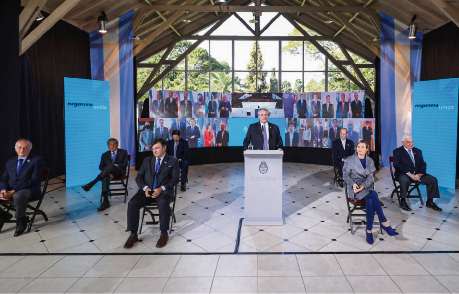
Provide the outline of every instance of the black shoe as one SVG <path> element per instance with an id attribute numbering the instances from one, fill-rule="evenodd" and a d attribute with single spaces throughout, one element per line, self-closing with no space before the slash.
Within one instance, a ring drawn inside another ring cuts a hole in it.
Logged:
<path id="1" fill-rule="evenodd" d="M 124 245 L 124 248 L 129 249 L 133 247 L 135 243 L 139 241 L 138 237 L 136 233 L 131 233 Z"/>
<path id="2" fill-rule="evenodd" d="M 186 190 L 186 186 L 181 186 L 180 190 L 183 192 L 187 191 Z"/>
<path id="3" fill-rule="evenodd" d="M 166 233 L 161 233 L 160 237 L 157 242 L 156 244 L 156 248 L 160 248 L 164 247 L 167 243 L 169 239 L 168 234 Z"/>
<path id="4" fill-rule="evenodd" d="M 100 207 L 97 208 L 98 211 L 103 211 L 109 208 L 110 206 L 110 202 L 107 200 L 103 200 L 102 205 L 101 203 Z"/>
<path id="5" fill-rule="evenodd" d="M 443 210 L 432 201 L 427 201 L 426 206 L 427 207 L 432 209 L 436 211 L 441 211 Z"/>
<path id="6" fill-rule="evenodd" d="M 90 191 L 93 186 L 91 183 L 90 183 L 83 185 L 81 188 L 85 191 L 87 192 Z"/>
<path id="7" fill-rule="evenodd" d="M 14 237 L 17 237 L 23 234 L 25 231 L 27 227 L 27 225 L 29 221 L 28 217 L 23 217 L 25 218 L 21 218 L 17 223 L 15 233 L 14 232 Z"/>
<path id="8" fill-rule="evenodd" d="M 412 210 L 408 204 L 407 205 L 406 199 L 402 198 L 400 201 L 400 207 L 401 209 L 406 211 L 410 211 Z"/>

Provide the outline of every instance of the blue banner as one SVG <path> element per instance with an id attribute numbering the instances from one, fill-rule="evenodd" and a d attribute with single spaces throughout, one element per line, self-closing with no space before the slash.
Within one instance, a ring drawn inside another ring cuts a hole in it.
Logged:
<path id="1" fill-rule="evenodd" d="M 64 78 L 65 110 L 65 136 L 66 158 L 66 186 L 71 187 L 84 184 L 93 179 L 98 173 L 98 166 L 101 154 L 107 150 L 106 142 L 110 135 L 109 90 L 109 81 L 103 81 L 69 78 Z"/>
<path id="2" fill-rule="evenodd" d="M 440 186 L 449 189 L 455 190 L 457 135 L 457 131 L 459 84 L 459 78 L 453 79 L 446 79 L 416 82 L 414 85 L 412 118 L 413 138 L 415 146 L 422 150 L 424 158 L 427 163 L 427 172 L 437 177 Z"/>

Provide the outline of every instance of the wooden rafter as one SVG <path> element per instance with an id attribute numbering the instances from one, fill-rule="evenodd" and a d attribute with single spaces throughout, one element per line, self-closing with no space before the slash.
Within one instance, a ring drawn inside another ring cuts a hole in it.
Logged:
<path id="1" fill-rule="evenodd" d="M 21 55 L 26 51 L 37 41 L 51 28 L 60 20 L 74 7 L 78 4 L 80 0 L 66 0 L 60 5 L 46 18 L 31 32 L 23 39 L 21 43 L 20 54 Z"/>
<path id="2" fill-rule="evenodd" d="M 244 12 L 270 12 L 289 13 L 293 14 L 300 13 L 329 12 L 327 11 L 344 12 L 368 12 L 373 10 L 371 8 L 367 8 L 357 5 L 351 6 L 347 5 L 339 6 L 323 6 L 319 7 L 309 6 L 293 6 L 289 5 L 281 6 L 257 6 L 235 5 L 221 5 L 217 6 L 209 5 L 152 5 L 147 7 L 150 9 L 158 11 L 179 11 L 184 10 L 198 12 L 219 12 L 223 13 Z"/>
<path id="3" fill-rule="evenodd" d="M 459 9 L 458 9 L 447 2 L 448 1 L 442 0 L 431 0 L 432 3 L 446 16 L 459 27 Z"/>
<path id="4" fill-rule="evenodd" d="M 169 28 L 169 25 L 171 25 L 175 23 L 181 16 L 185 14 L 185 10 L 182 9 L 181 11 L 178 11 L 173 14 L 167 21 L 163 22 L 161 26 L 159 26 L 156 30 L 152 32 L 143 39 L 142 40 L 134 49 L 134 55 L 136 56 L 145 48 L 151 43 L 160 35 Z M 191 0 L 185 0 L 185 5 L 190 3 L 193 1 Z"/>
<path id="5" fill-rule="evenodd" d="M 170 29 L 176 33 L 177 35 L 181 37 L 181 35 L 175 27 L 171 24 L 168 25 Z M 165 22 L 169 21 L 166 19 L 168 18 L 166 18 L 158 11 L 156 11 L 156 12 L 161 19 Z"/>
<path id="6" fill-rule="evenodd" d="M 188 49 L 179 56 L 170 64 L 168 68 L 163 71 L 153 79 L 147 85 L 146 83 L 142 86 L 143 90 L 137 93 L 137 97 L 142 97 L 148 90 L 150 88 L 158 82 L 177 65 L 190 53 L 201 44 L 204 39 L 201 39 L 192 44 Z M 218 28 L 230 15 L 229 15 L 222 17 L 217 23 L 212 26 L 212 28 L 205 33 L 204 36 L 208 36 Z"/>
<path id="7" fill-rule="evenodd" d="M 21 12 L 20 16 L 19 17 L 19 34 L 21 38 L 22 39 L 25 34 L 26 34 L 30 27 L 33 23 L 38 15 L 38 14 L 42 9 L 46 3 L 47 0 L 30 0 Z"/>
<path id="8" fill-rule="evenodd" d="M 235 13 L 234 16 L 249 30 L 253 35 L 257 34 L 255 32 L 249 24 L 247 24 L 247 22 L 240 16 L 238 15 L 240 14 Z"/>

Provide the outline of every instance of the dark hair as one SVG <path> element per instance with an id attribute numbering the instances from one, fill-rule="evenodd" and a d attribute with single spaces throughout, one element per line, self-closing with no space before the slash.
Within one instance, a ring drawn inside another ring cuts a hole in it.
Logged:
<path id="1" fill-rule="evenodd" d="M 173 130 L 171 134 L 173 135 L 171 136 L 176 135 L 180 136 L 180 131 L 178 130 Z"/>
<path id="2" fill-rule="evenodd" d="M 359 139 L 356 145 L 355 145 L 356 147 L 360 144 L 365 144 L 367 150 L 367 154 L 369 154 L 370 149 L 370 145 L 368 141 L 367 140 Z M 357 154 L 357 147 L 356 149 L 355 147 L 356 152 Z"/>
<path id="3" fill-rule="evenodd" d="M 156 138 L 153 142 L 152 146 L 158 144 L 159 142 L 162 146 L 166 146 L 167 144 L 167 143 L 164 139 L 160 138 Z"/>
<path id="4" fill-rule="evenodd" d="M 119 143 L 117 139 L 112 137 L 107 140 L 107 145 L 111 143 L 112 142 L 117 144 L 118 146 L 119 144 Z"/>

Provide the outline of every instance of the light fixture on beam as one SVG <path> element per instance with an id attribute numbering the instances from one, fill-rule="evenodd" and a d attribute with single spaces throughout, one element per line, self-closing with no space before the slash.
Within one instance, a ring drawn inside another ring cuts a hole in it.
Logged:
<path id="1" fill-rule="evenodd" d="M 39 11 L 36 18 L 36 21 L 41 21 L 45 18 L 41 12 L 42 11 Z"/>
<path id="2" fill-rule="evenodd" d="M 409 27 L 409 32 L 408 37 L 411 41 L 412 40 L 416 39 L 416 26 L 414 22 L 416 18 L 416 16 L 415 14 L 411 20 Z"/>
<path id="3" fill-rule="evenodd" d="M 215 0 L 215 4 L 221 4 L 219 5 L 223 4 L 227 4 L 228 2 L 228 0 Z"/>
<path id="4" fill-rule="evenodd" d="M 106 27 L 107 21 L 107 17 L 104 11 L 102 11 L 97 20 L 99 24 L 99 28 L 98 32 L 102 34 L 103 34 L 107 33 L 107 29 Z"/>

